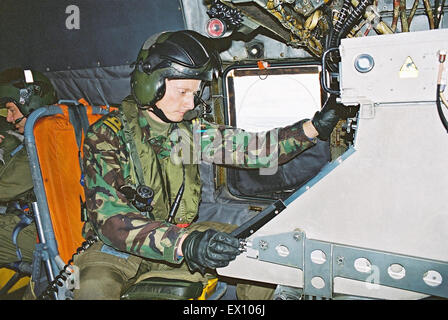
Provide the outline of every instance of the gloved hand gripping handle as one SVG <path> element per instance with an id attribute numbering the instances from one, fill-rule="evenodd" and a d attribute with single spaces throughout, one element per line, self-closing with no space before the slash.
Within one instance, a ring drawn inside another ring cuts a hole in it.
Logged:
<path id="1" fill-rule="evenodd" d="M 240 253 L 239 247 L 240 243 L 238 239 L 226 233 L 217 231 L 212 229 L 209 229 L 203 232 L 197 231 L 192 231 L 185 239 L 182 244 L 182 251 L 187 265 L 191 271 L 198 271 L 204 275 L 206 268 L 214 269 L 227 266 L 229 262 L 235 259 Z"/>

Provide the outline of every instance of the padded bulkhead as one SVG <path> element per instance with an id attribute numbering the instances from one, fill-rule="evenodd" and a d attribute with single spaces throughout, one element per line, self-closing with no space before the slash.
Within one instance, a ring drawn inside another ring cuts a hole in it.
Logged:
<path id="1" fill-rule="evenodd" d="M 236 196 L 251 197 L 261 197 L 275 199 L 284 199 L 290 195 L 301 186 L 316 175 L 322 168 L 326 164 L 331 160 L 330 147 L 329 142 L 319 140 L 315 146 L 306 150 L 301 154 L 287 163 L 280 165 L 275 173 L 271 175 L 260 175 L 259 170 L 249 170 L 230 168 L 227 170 L 229 191 Z"/>

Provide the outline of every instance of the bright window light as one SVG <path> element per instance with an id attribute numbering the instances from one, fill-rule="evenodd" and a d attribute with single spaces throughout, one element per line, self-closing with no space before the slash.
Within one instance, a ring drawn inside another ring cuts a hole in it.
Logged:
<path id="1" fill-rule="evenodd" d="M 320 67 L 311 68 L 316 72 L 305 72 L 293 74 L 290 67 L 285 74 L 278 74 L 282 72 L 278 70 L 273 74 L 257 75 L 250 75 L 250 72 L 244 72 L 244 75 L 238 76 L 238 72 L 230 72 L 228 77 L 232 77 L 233 85 L 233 95 L 229 93 L 233 98 L 230 104 L 230 108 L 234 114 L 234 125 L 247 131 L 254 132 L 266 131 L 276 127 L 282 127 L 288 125 L 305 118 L 312 118 L 315 112 L 321 108 L 321 89 L 319 79 Z M 301 67 L 295 67 L 298 73 Z"/>

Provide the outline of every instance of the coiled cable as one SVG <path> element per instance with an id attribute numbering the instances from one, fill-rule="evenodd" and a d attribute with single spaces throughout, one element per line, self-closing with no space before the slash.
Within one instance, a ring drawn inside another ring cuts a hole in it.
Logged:
<path id="1" fill-rule="evenodd" d="M 338 18 L 333 28 L 328 47 L 328 49 L 331 48 L 337 47 L 339 44 L 338 39 L 339 41 L 339 36 L 340 32 L 349 13 L 352 7 L 351 5 L 351 1 L 349 0 L 344 0 L 343 5 L 339 13 Z"/>
<path id="2" fill-rule="evenodd" d="M 98 241 L 98 236 L 91 236 L 78 247 L 76 251 L 68 262 L 60 272 L 51 283 L 50 282 L 45 291 L 40 295 L 38 299 L 43 300 L 51 300 L 51 298 L 55 296 L 53 295 L 58 292 L 59 288 L 63 286 L 65 282 L 71 274 L 71 273 L 68 269 L 74 261 L 74 257 L 79 254 L 87 250 L 91 246 Z"/>
<path id="3" fill-rule="evenodd" d="M 354 26 L 356 22 L 360 19 L 363 14 L 368 6 L 372 4 L 373 0 L 361 0 L 359 4 L 354 8 L 352 12 L 347 19 L 338 36 L 337 42 L 339 43 L 340 39 L 341 39 L 347 36 L 347 35 Z"/>

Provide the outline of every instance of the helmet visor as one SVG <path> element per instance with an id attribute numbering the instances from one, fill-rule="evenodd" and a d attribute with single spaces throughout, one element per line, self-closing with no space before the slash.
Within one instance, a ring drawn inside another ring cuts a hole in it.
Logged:
<path id="1" fill-rule="evenodd" d="M 206 44 L 206 38 L 190 31 L 178 32 L 168 33 L 161 36 L 152 44 L 145 42 L 144 48 L 148 48 L 147 57 L 141 63 L 141 70 L 147 74 L 154 72 L 155 70 L 166 69 L 163 73 L 166 78 L 175 78 L 208 80 L 212 79 L 214 64 L 214 60 L 213 50 L 209 50 Z"/>
<path id="2" fill-rule="evenodd" d="M 165 77 L 169 79 L 197 79 L 205 81 L 211 81 L 213 76 L 213 70 L 210 63 L 198 68 L 185 67 L 185 66 L 175 63 L 171 63 L 169 68 L 165 71 Z"/>

